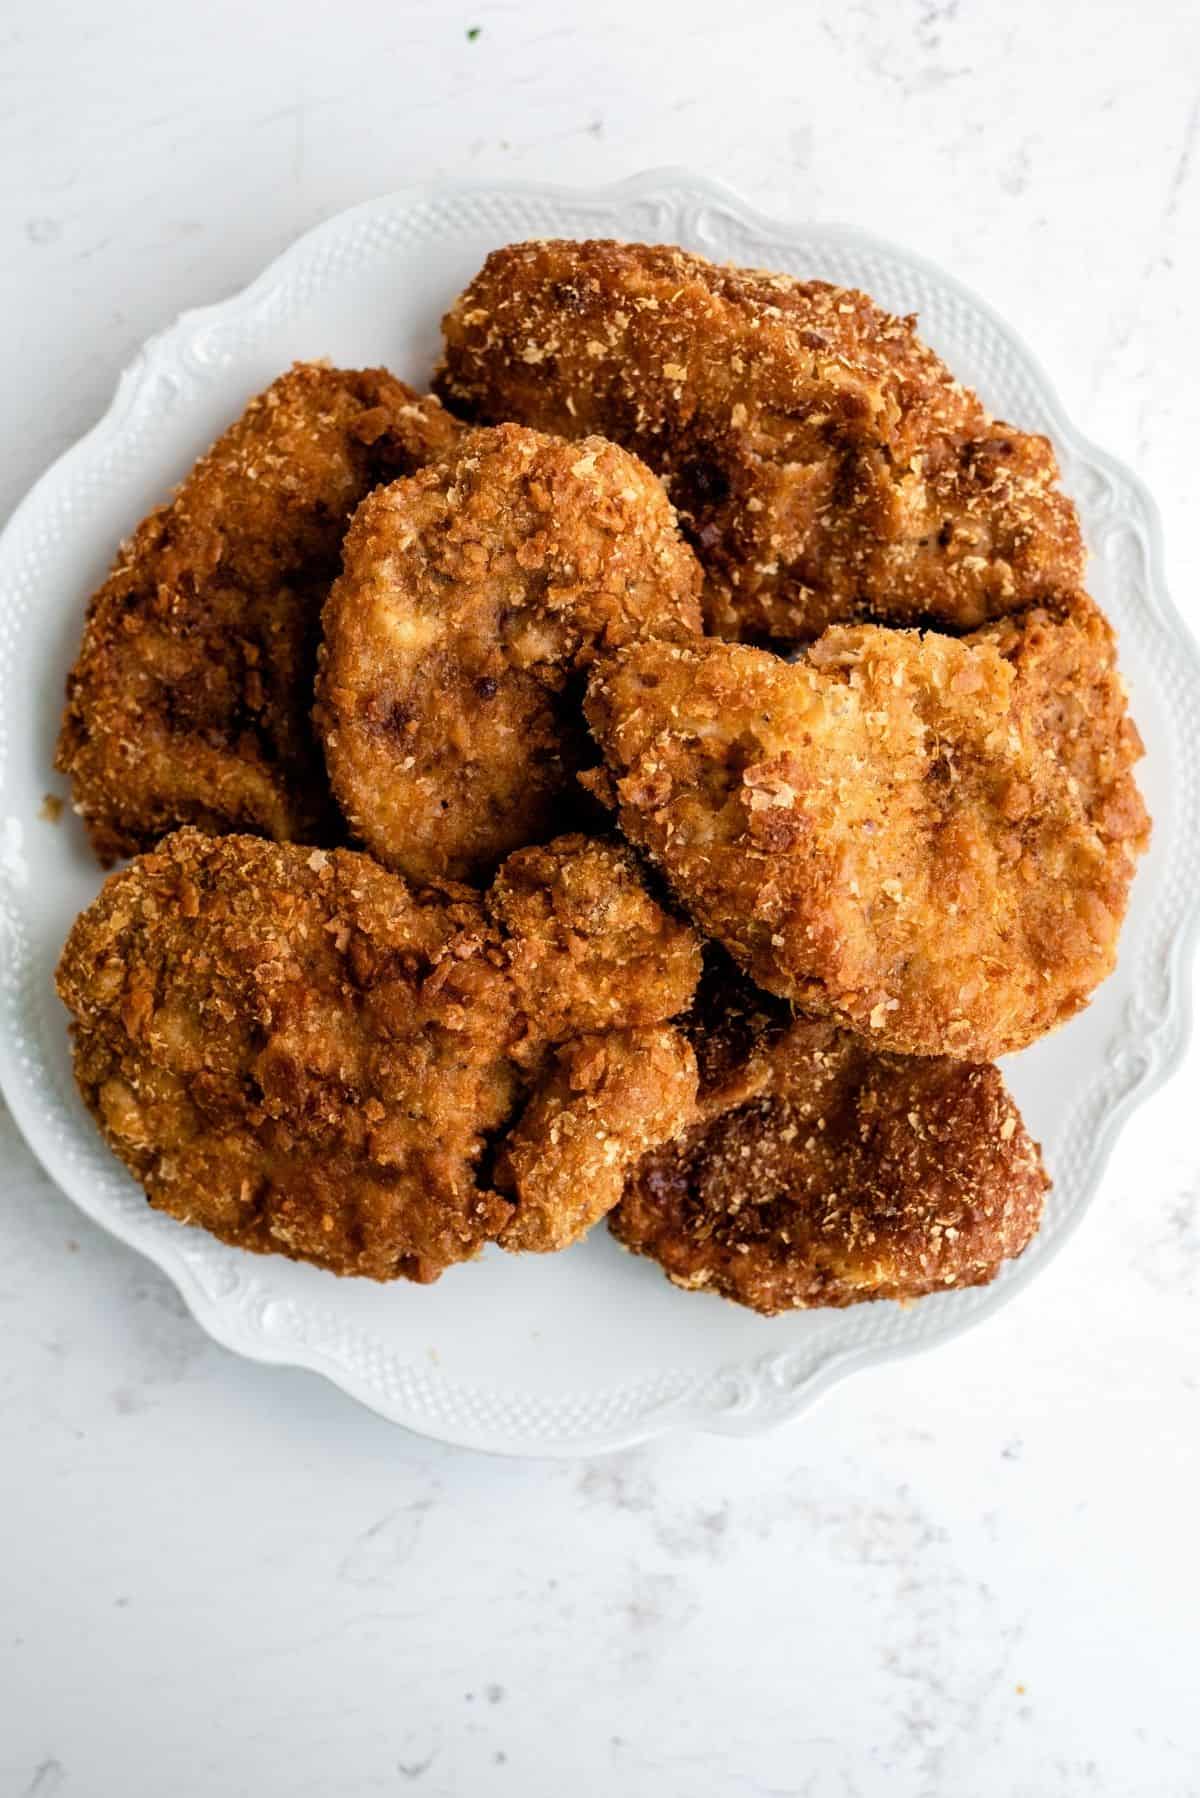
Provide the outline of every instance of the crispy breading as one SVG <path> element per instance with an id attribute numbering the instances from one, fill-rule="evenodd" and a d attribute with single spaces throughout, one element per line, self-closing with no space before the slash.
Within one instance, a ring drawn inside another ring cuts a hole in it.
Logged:
<path id="1" fill-rule="evenodd" d="M 189 473 L 172 500 L 148 516 L 122 547 L 111 573 L 90 602 L 79 656 L 70 675 L 56 766 L 71 777 L 75 800 L 102 863 L 147 848 L 178 824 L 260 833 L 282 840 L 334 840 L 341 830 L 309 719 L 321 605 L 336 574 L 345 522 L 374 485 L 407 473 L 449 446 L 458 429 L 434 398 L 419 396 L 384 370 L 349 371 L 298 363 L 256 399 Z"/>
<path id="2" fill-rule="evenodd" d="M 968 640 L 993 645 L 1013 668 L 1022 703 L 1035 733 L 1067 770 L 1090 821 L 1105 840 L 1145 846 L 1149 824 L 1142 798 L 1129 772 L 1145 751 L 1129 709 L 1126 690 L 1118 667 L 1115 634 L 1099 608 L 1081 593 L 1050 611 L 1039 607 L 983 628 Z"/>
<path id="3" fill-rule="evenodd" d="M 559 1051 L 553 1068 L 500 1151 L 495 1176 L 498 1189 L 515 1197 L 518 1211 L 499 1238 L 507 1249 L 545 1252 L 560 1249 L 579 1237 L 619 1201 L 627 1174 L 649 1150 L 674 1138 L 695 1119 L 697 1076 L 694 1052 L 676 1030 L 661 1026 L 636 1030 L 617 1030 L 573 1040 Z"/>
<path id="4" fill-rule="evenodd" d="M 628 447 L 663 477 L 707 572 L 706 611 L 715 633 L 752 640 L 811 638 L 830 623 L 863 619 L 964 629 L 1079 586 L 1085 559 L 1074 505 L 1061 489 L 1050 442 L 995 420 L 916 335 L 914 319 L 893 317 L 860 292 L 784 275 L 715 265 L 670 246 L 537 240 L 496 250 L 444 319 L 445 358 L 435 384 L 448 405 L 479 423 L 512 419 L 566 436 L 598 432 Z"/>
<path id="5" fill-rule="evenodd" d="M 573 776 L 588 757 L 579 706 L 583 674 L 596 652 L 652 635 L 677 640 L 700 633 L 700 568 L 680 536 L 662 484 L 634 456 L 595 437 L 573 445 L 514 425 L 464 434 L 447 458 L 372 495 L 358 510 L 346 539 L 343 571 L 325 606 L 316 717 L 335 794 L 356 836 L 385 864 L 417 878 L 485 879 L 509 850 L 547 837 L 578 818 L 582 796 Z"/>
<path id="6" fill-rule="evenodd" d="M 81 1092 L 110 1144 L 143 1184 L 153 1205 L 241 1247 L 281 1253 L 347 1273 L 426 1280 L 471 1253 L 508 1218 L 508 1210 L 474 1178 L 492 1133 L 502 1128 L 518 1100 L 517 1074 L 503 1052 L 514 1008 L 510 986 L 479 898 L 465 891 L 418 894 L 361 856 L 231 836 L 214 840 L 185 829 L 111 878 L 71 933 L 59 970 L 59 993 L 75 1017 L 75 1068 Z"/>
<path id="7" fill-rule="evenodd" d="M 601 1160 L 608 1171 L 607 1203 L 652 1133 L 606 1101 L 588 1116 L 586 1100 L 574 1105 L 569 1149 L 560 1146 L 561 1083 L 612 1052 L 615 1075 L 639 1054 L 637 1024 L 659 1025 L 688 1002 L 699 968 L 697 945 L 684 925 L 655 925 L 628 851 L 580 839 L 543 850 L 567 885 L 574 856 L 623 896 L 611 944 L 609 915 L 588 910 L 567 939 L 532 907 L 510 925 L 488 898 L 461 886 L 415 887 L 356 852 L 273 844 L 243 835 L 212 839 L 185 828 L 114 876 L 73 928 L 58 969 L 58 991 L 74 1017 L 75 1072 L 82 1095 L 110 1145 L 142 1183 L 154 1206 L 238 1246 L 313 1262 L 338 1273 L 428 1281 L 503 1233 L 519 1248 L 526 1181 L 539 1245 L 568 1240 L 598 1215 L 599 1188 L 583 1204 L 565 1176 Z M 651 1027 L 637 1075 L 644 1115 L 671 1129 L 696 1087 L 690 1048 Z M 627 910 L 638 913 L 646 940 L 658 935 L 665 957 L 657 1010 L 640 995 L 625 1003 Z M 584 968 L 597 995 L 609 973 L 619 989 L 607 1011 L 617 1036 L 593 1033 L 597 997 L 573 1014 L 569 997 L 536 1018 L 530 997 L 552 991 L 557 960 L 569 993 Z M 508 1195 L 497 1192 L 490 1168 L 514 1125 L 520 1133 Z M 517 866 L 510 883 L 531 885 L 532 873 Z"/>
<path id="8" fill-rule="evenodd" d="M 724 957 L 713 957 L 685 1024 L 701 1068 L 700 1118 L 681 1138 L 650 1152 L 629 1180 L 609 1227 L 626 1247 L 657 1260 L 676 1285 L 715 1292 L 768 1315 L 791 1308 L 838 1307 L 875 1298 L 909 1300 L 934 1291 L 989 1283 L 1006 1260 L 1020 1254 L 1038 1229 L 1048 1182 L 1040 1157 L 996 1068 L 948 1058 L 881 1055 L 861 1036 L 801 1018 L 733 973 Z"/>
<path id="9" fill-rule="evenodd" d="M 694 931 L 664 910 L 645 889 L 634 855 L 624 843 L 570 835 L 510 854 L 499 870 L 486 898 L 490 911 L 507 934 L 509 963 L 521 1010 L 530 1021 L 531 1041 L 562 1041 L 573 1035 L 654 1025 L 683 1011 L 701 973 L 701 950 Z"/>
<path id="10" fill-rule="evenodd" d="M 751 647 L 710 642 L 689 646 L 640 644 L 596 665 L 589 692 L 587 715 L 605 755 L 625 833 L 650 853 L 701 928 L 724 944 L 760 984 L 895 1051 L 982 1060 L 1026 1045 L 1077 1011 L 1111 969 L 1137 855 L 1148 841 L 1148 822 L 1129 769 L 1141 746 L 1126 720 L 1110 635 L 1081 596 L 1069 612 L 974 641 L 864 626 L 830 628 L 795 666 Z M 1068 663 L 1077 672 L 1073 695 L 1055 700 L 1056 673 Z"/>

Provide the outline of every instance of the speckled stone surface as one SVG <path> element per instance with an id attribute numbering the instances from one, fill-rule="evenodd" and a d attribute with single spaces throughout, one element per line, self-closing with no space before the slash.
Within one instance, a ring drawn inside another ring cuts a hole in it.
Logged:
<path id="1" fill-rule="evenodd" d="M 752 1441 L 690 1438 L 590 1463 L 508 1463 L 436 1447 L 378 1421 L 311 1377 L 242 1364 L 207 1342 L 158 1273 L 94 1229 L 41 1178 L 6 1119 L 0 1143 L 0 1793 L 68 1798 L 500 1793 L 907 1798 L 1179 1798 L 1200 1792 L 1200 1730 L 1194 1700 L 1195 1494 L 1200 1468 L 1200 1165 L 1191 1114 L 1200 1057 L 1130 1124 L 1085 1227 L 1048 1273 L 992 1322 L 943 1352 L 861 1377 L 787 1431 Z M 1135 10 L 1033 4 L 614 5 L 586 13 L 541 1 L 326 8 L 218 1 L 202 10 L 19 3 L 6 19 L 0 141 L 0 352 L 7 422 L 0 514 L 101 411 L 134 348 L 184 307 L 232 292 L 300 231 L 338 208 L 411 177 L 448 174 L 596 182 L 669 161 L 722 177 L 767 211 L 856 221 L 933 256 L 991 299 L 1041 357 L 1080 427 L 1135 465 L 1160 500 L 1175 598 L 1200 626 L 1194 523 L 1194 310 L 1200 294 L 1199 27 L 1192 7 L 1158 0 Z"/>

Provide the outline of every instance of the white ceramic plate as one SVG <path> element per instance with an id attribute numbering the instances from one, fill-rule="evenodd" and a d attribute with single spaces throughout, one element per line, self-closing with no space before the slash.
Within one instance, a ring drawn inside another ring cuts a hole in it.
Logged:
<path id="1" fill-rule="evenodd" d="M 668 171 L 596 193 L 524 186 L 417 187 L 341 214 L 302 239 L 237 298 L 185 317 L 142 350 L 103 421 L 41 480 L 11 521 L 0 547 L 0 1078 L 14 1114 L 46 1168 L 85 1212 L 163 1267 L 208 1332 L 249 1357 L 312 1367 L 385 1416 L 446 1441 L 520 1454 L 605 1450 L 684 1425 L 745 1434 L 794 1416 L 851 1369 L 948 1340 L 1001 1305 L 1058 1249 L 1092 1197 L 1122 1120 L 1176 1064 L 1187 1034 L 1187 966 L 1200 874 L 1200 660 L 1164 589 L 1155 510 L 1134 477 L 1072 429 L 1033 358 L 989 310 L 937 269 L 855 230 L 772 223 L 713 185 Z M 1118 625 L 1132 702 L 1149 751 L 1140 776 L 1155 823 L 1154 845 L 1137 879 L 1118 970 L 1085 1014 L 1005 1067 L 1055 1180 L 1043 1229 L 1030 1250 L 988 1289 L 929 1297 L 905 1312 L 891 1303 L 763 1320 L 711 1296 L 677 1292 L 650 1262 L 624 1255 L 603 1228 L 562 1256 L 507 1257 L 497 1250 L 428 1288 L 339 1280 L 310 1268 L 233 1251 L 156 1213 L 98 1138 L 71 1083 L 65 1018 L 51 987 L 52 970 L 70 922 L 101 884 L 75 818 L 42 819 L 65 674 L 77 646 L 85 597 L 104 575 L 116 544 L 253 394 L 296 357 L 388 366 L 415 384 L 426 384 L 439 347 L 439 316 L 494 245 L 541 234 L 676 242 L 708 256 L 860 285 L 895 312 L 919 312 L 922 333 L 997 414 L 1054 438 L 1092 550 L 1091 588 Z"/>

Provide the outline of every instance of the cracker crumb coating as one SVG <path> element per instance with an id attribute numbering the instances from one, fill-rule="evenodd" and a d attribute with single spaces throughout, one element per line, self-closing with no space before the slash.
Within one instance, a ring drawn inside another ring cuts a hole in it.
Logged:
<path id="1" fill-rule="evenodd" d="M 1144 754 L 1143 742 L 1128 708 L 1128 694 L 1118 666 L 1115 633 L 1100 609 L 1082 594 L 1052 609 L 1036 608 L 988 626 L 969 637 L 972 643 L 991 645 L 1013 668 L 1015 685 L 1037 741 L 1054 756 L 1065 770 L 1088 817 L 1103 840 L 1110 845 L 1125 843 L 1144 850 L 1149 838 L 1149 818 L 1130 770 Z"/>
<path id="2" fill-rule="evenodd" d="M 694 930 L 666 911 L 646 890 L 635 857 L 626 844 L 574 834 L 513 853 L 502 865 L 488 893 L 488 908 L 507 936 L 509 963 L 523 1013 L 529 1018 L 533 1042 L 566 1040 L 567 1036 L 654 1025 L 683 1011 L 701 973 L 701 949 Z"/>
<path id="3" fill-rule="evenodd" d="M 862 293 L 785 275 L 718 265 L 670 246 L 540 240 L 495 250 L 445 318 L 445 357 L 435 385 L 450 407 L 478 423 L 511 419 L 568 437 L 597 432 L 631 449 L 663 478 L 706 570 L 708 626 L 727 638 L 794 641 L 813 637 L 831 623 L 863 619 L 964 629 L 1077 588 L 1083 581 L 1084 554 L 1075 508 L 1060 486 L 1049 440 L 995 420 L 917 336 L 914 319 L 891 316 Z"/>
<path id="4" fill-rule="evenodd" d="M 655 1259 L 680 1287 L 711 1291 L 768 1315 L 795 1308 L 837 1307 L 875 1299 L 912 1300 L 931 1292 L 990 1283 L 1005 1261 L 1021 1254 L 1038 1229 L 1049 1183 L 1039 1155 L 996 1068 L 948 1058 L 882 1055 L 863 1037 L 794 1014 L 713 957 L 686 1024 L 702 1073 L 698 1120 L 676 1140 L 650 1152 L 629 1180 L 609 1227 L 626 1248 Z"/>
<path id="5" fill-rule="evenodd" d="M 143 1185 L 153 1206 L 239 1247 L 309 1261 L 340 1274 L 428 1281 L 507 1231 L 518 1247 L 524 1201 L 520 1180 L 498 1192 L 491 1173 L 509 1131 L 518 1127 L 540 1233 L 563 1243 L 594 1220 L 595 1204 L 581 1208 L 564 1179 L 565 1157 L 541 1131 L 556 1128 L 563 1069 L 609 1051 L 590 1004 L 576 1017 L 568 997 L 540 1019 L 532 1008 L 554 984 L 553 963 L 560 957 L 565 985 L 623 983 L 639 971 L 626 957 L 630 918 L 637 916 L 642 942 L 660 938 L 658 1009 L 641 995 L 605 1008 L 616 1038 L 614 1067 L 633 1057 L 643 1019 L 658 1027 L 688 1003 L 700 965 L 692 932 L 663 915 L 643 891 L 629 850 L 579 838 L 540 851 L 568 887 L 576 861 L 613 891 L 619 941 L 608 940 L 610 913 L 579 907 L 568 939 L 530 911 L 527 926 L 506 924 L 486 896 L 456 885 L 415 887 L 357 852 L 282 845 L 244 836 L 210 838 L 185 828 L 110 878 L 71 932 L 58 969 L 58 991 L 72 1015 L 76 1081 L 106 1140 Z M 572 1124 L 577 1166 L 589 1165 L 588 1124 L 621 1145 L 610 1173 L 610 1203 L 645 1134 L 603 1109 Z M 667 1073 L 676 1106 L 684 1103 L 690 1050 L 679 1040 Z M 555 1056 L 582 1035 L 587 1046 L 561 1064 Z M 647 1037 L 660 1059 L 670 1030 Z M 528 887 L 533 875 L 516 867 L 509 878 Z M 663 1100 L 657 1112 L 672 1127 L 676 1112 Z"/>
<path id="6" fill-rule="evenodd" d="M 71 777 L 74 799 L 102 865 L 147 848 L 178 825 L 329 842 L 342 834 L 309 717 L 322 603 L 337 572 L 345 525 L 360 500 L 378 483 L 405 474 L 448 447 L 458 428 L 434 398 L 419 396 L 384 370 L 347 371 L 310 363 L 296 365 L 258 396 L 191 471 L 170 501 L 142 520 L 89 605 L 80 653 L 70 676 L 55 766 Z"/>
<path id="7" fill-rule="evenodd" d="M 793 665 L 755 648 L 707 641 L 693 646 L 638 645 L 596 666 L 586 704 L 627 836 L 649 853 L 700 927 L 723 944 L 760 985 L 897 1052 L 983 1060 L 1020 1048 L 1074 1014 L 1112 969 L 1136 859 L 1148 842 L 1148 820 L 1130 770 L 1142 746 L 1127 717 L 1110 632 L 1086 597 L 1069 607 L 965 640 L 865 626 L 831 628 Z"/>
<path id="8" fill-rule="evenodd" d="M 696 1116 L 697 1069 L 694 1052 L 677 1031 L 663 1026 L 638 1030 L 618 1030 L 574 1040 L 558 1051 L 555 1064 L 502 1149 L 496 1169 L 496 1186 L 515 1197 L 518 1210 L 499 1238 L 508 1250 L 555 1251 L 577 1239 L 619 1202 L 627 1175 L 649 1150 L 676 1137 Z"/>
<path id="9" fill-rule="evenodd" d="M 575 444 L 509 425 L 464 434 L 446 458 L 370 496 L 357 511 L 346 541 L 343 571 L 325 604 L 316 714 L 333 790 L 354 833 L 383 863 L 416 878 L 485 879 L 509 850 L 546 838 L 576 820 L 582 796 L 573 776 L 588 758 L 580 707 L 583 674 L 596 654 L 651 635 L 676 641 L 700 633 L 700 568 L 681 536 L 661 482 L 628 452 L 594 437 Z"/>

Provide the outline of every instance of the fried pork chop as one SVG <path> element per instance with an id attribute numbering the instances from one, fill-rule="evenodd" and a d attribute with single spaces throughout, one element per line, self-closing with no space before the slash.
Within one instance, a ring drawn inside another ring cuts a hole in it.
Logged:
<path id="1" fill-rule="evenodd" d="M 80 653 L 69 678 L 56 766 L 71 778 L 74 798 L 102 864 L 149 847 L 176 826 L 191 823 L 211 832 L 243 830 L 283 840 L 333 840 L 341 831 L 309 720 L 321 608 L 338 568 L 343 533 L 353 509 L 375 484 L 410 472 L 450 445 L 457 428 L 435 399 L 419 396 L 383 370 L 346 371 L 311 363 L 296 365 L 259 396 L 194 467 L 169 502 L 150 514 L 122 547 L 110 575 L 90 602 Z"/>
<path id="2" fill-rule="evenodd" d="M 586 709 L 609 770 L 593 788 L 610 792 L 626 835 L 649 853 L 701 928 L 724 945 L 759 984 L 894 1051 L 980 1060 L 1020 1048 L 1078 1011 L 1112 967 L 1137 855 L 1146 845 L 1149 824 L 1129 768 L 1142 750 L 1115 669 L 1111 632 L 1082 595 L 1059 618 L 1047 613 L 964 640 L 870 627 L 832 627 L 793 666 L 759 649 L 708 641 L 692 645 L 637 644 L 594 669 Z M 1058 688 L 1065 667 L 1075 671 L 1069 693 Z"/>
<path id="3" fill-rule="evenodd" d="M 493 1238 L 515 1248 L 559 1248 L 617 1201 L 628 1166 L 693 1116 L 696 1078 L 692 1051 L 664 1022 L 686 1006 L 700 969 L 697 941 L 645 893 L 628 849 L 576 836 L 507 862 L 504 893 L 483 896 L 460 886 L 416 887 L 355 852 L 280 845 L 244 836 L 209 838 L 185 828 L 114 876 L 74 926 L 58 968 L 58 991 L 72 1014 L 76 1081 L 101 1131 L 158 1208 L 240 1247 L 313 1262 L 337 1273 L 428 1281 Z"/>
<path id="4" fill-rule="evenodd" d="M 931 1292 L 989 1283 L 1006 1260 L 1020 1254 L 1038 1229 L 1048 1183 L 1039 1154 L 996 1068 L 948 1058 L 883 1055 L 861 1036 L 794 1015 L 790 1006 L 759 991 L 714 954 L 685 1024 L 701 1069 L 700 1119 L 681 1136 L 650 1152 L 631 1176 L 609 1226 L 625 1247 L 655 1259 L 678 1286 L 712 1291 L 767 1315 L 794 1308 L 838 1307 L 873 1299 L 909 1300 Z"/>
<path id="5" fill-rule="evenodd" d="M 934 623 L 957 631 L 1073 590 L 1083 582 L 1084 555 L 1074 506 L 1059 486 L 1056 459 L 1048 440 L 995 420 L 917 336 L 913 319 L 894 317 L 862 293 L 787 275 L 715 265 L 670 246 L 541 240 L 494 251 L 444 319 L 445 355 L 436 386 L 451 408 L 477 422 L 516 421 L 572 438 L 598 432 L 631 449 L 663 478 L 707 573 L 706 608 L 711 630 L 730 638 L 803 640 L 836 622 Z"/>
<path id="6" fill-rule="evenodd" d="M 356 836 L 385 864 L 417 878 L 486 879 L 506 853 L 574 822 L 582 800 L 574 775 L 589 757 L 580 707 L 584 672 L 596 654 L 648 636 L 679 640 L 700 633 L 700 569 L 682 538 L 662 485 L 634 456 L 598 438 L 571 444 L 514 425 L 464 434 L 445 458 L 371 496 L 357 512 L 346 541 L 343 572 L 325 606 L 316 718 L 334 791 Z"/>

